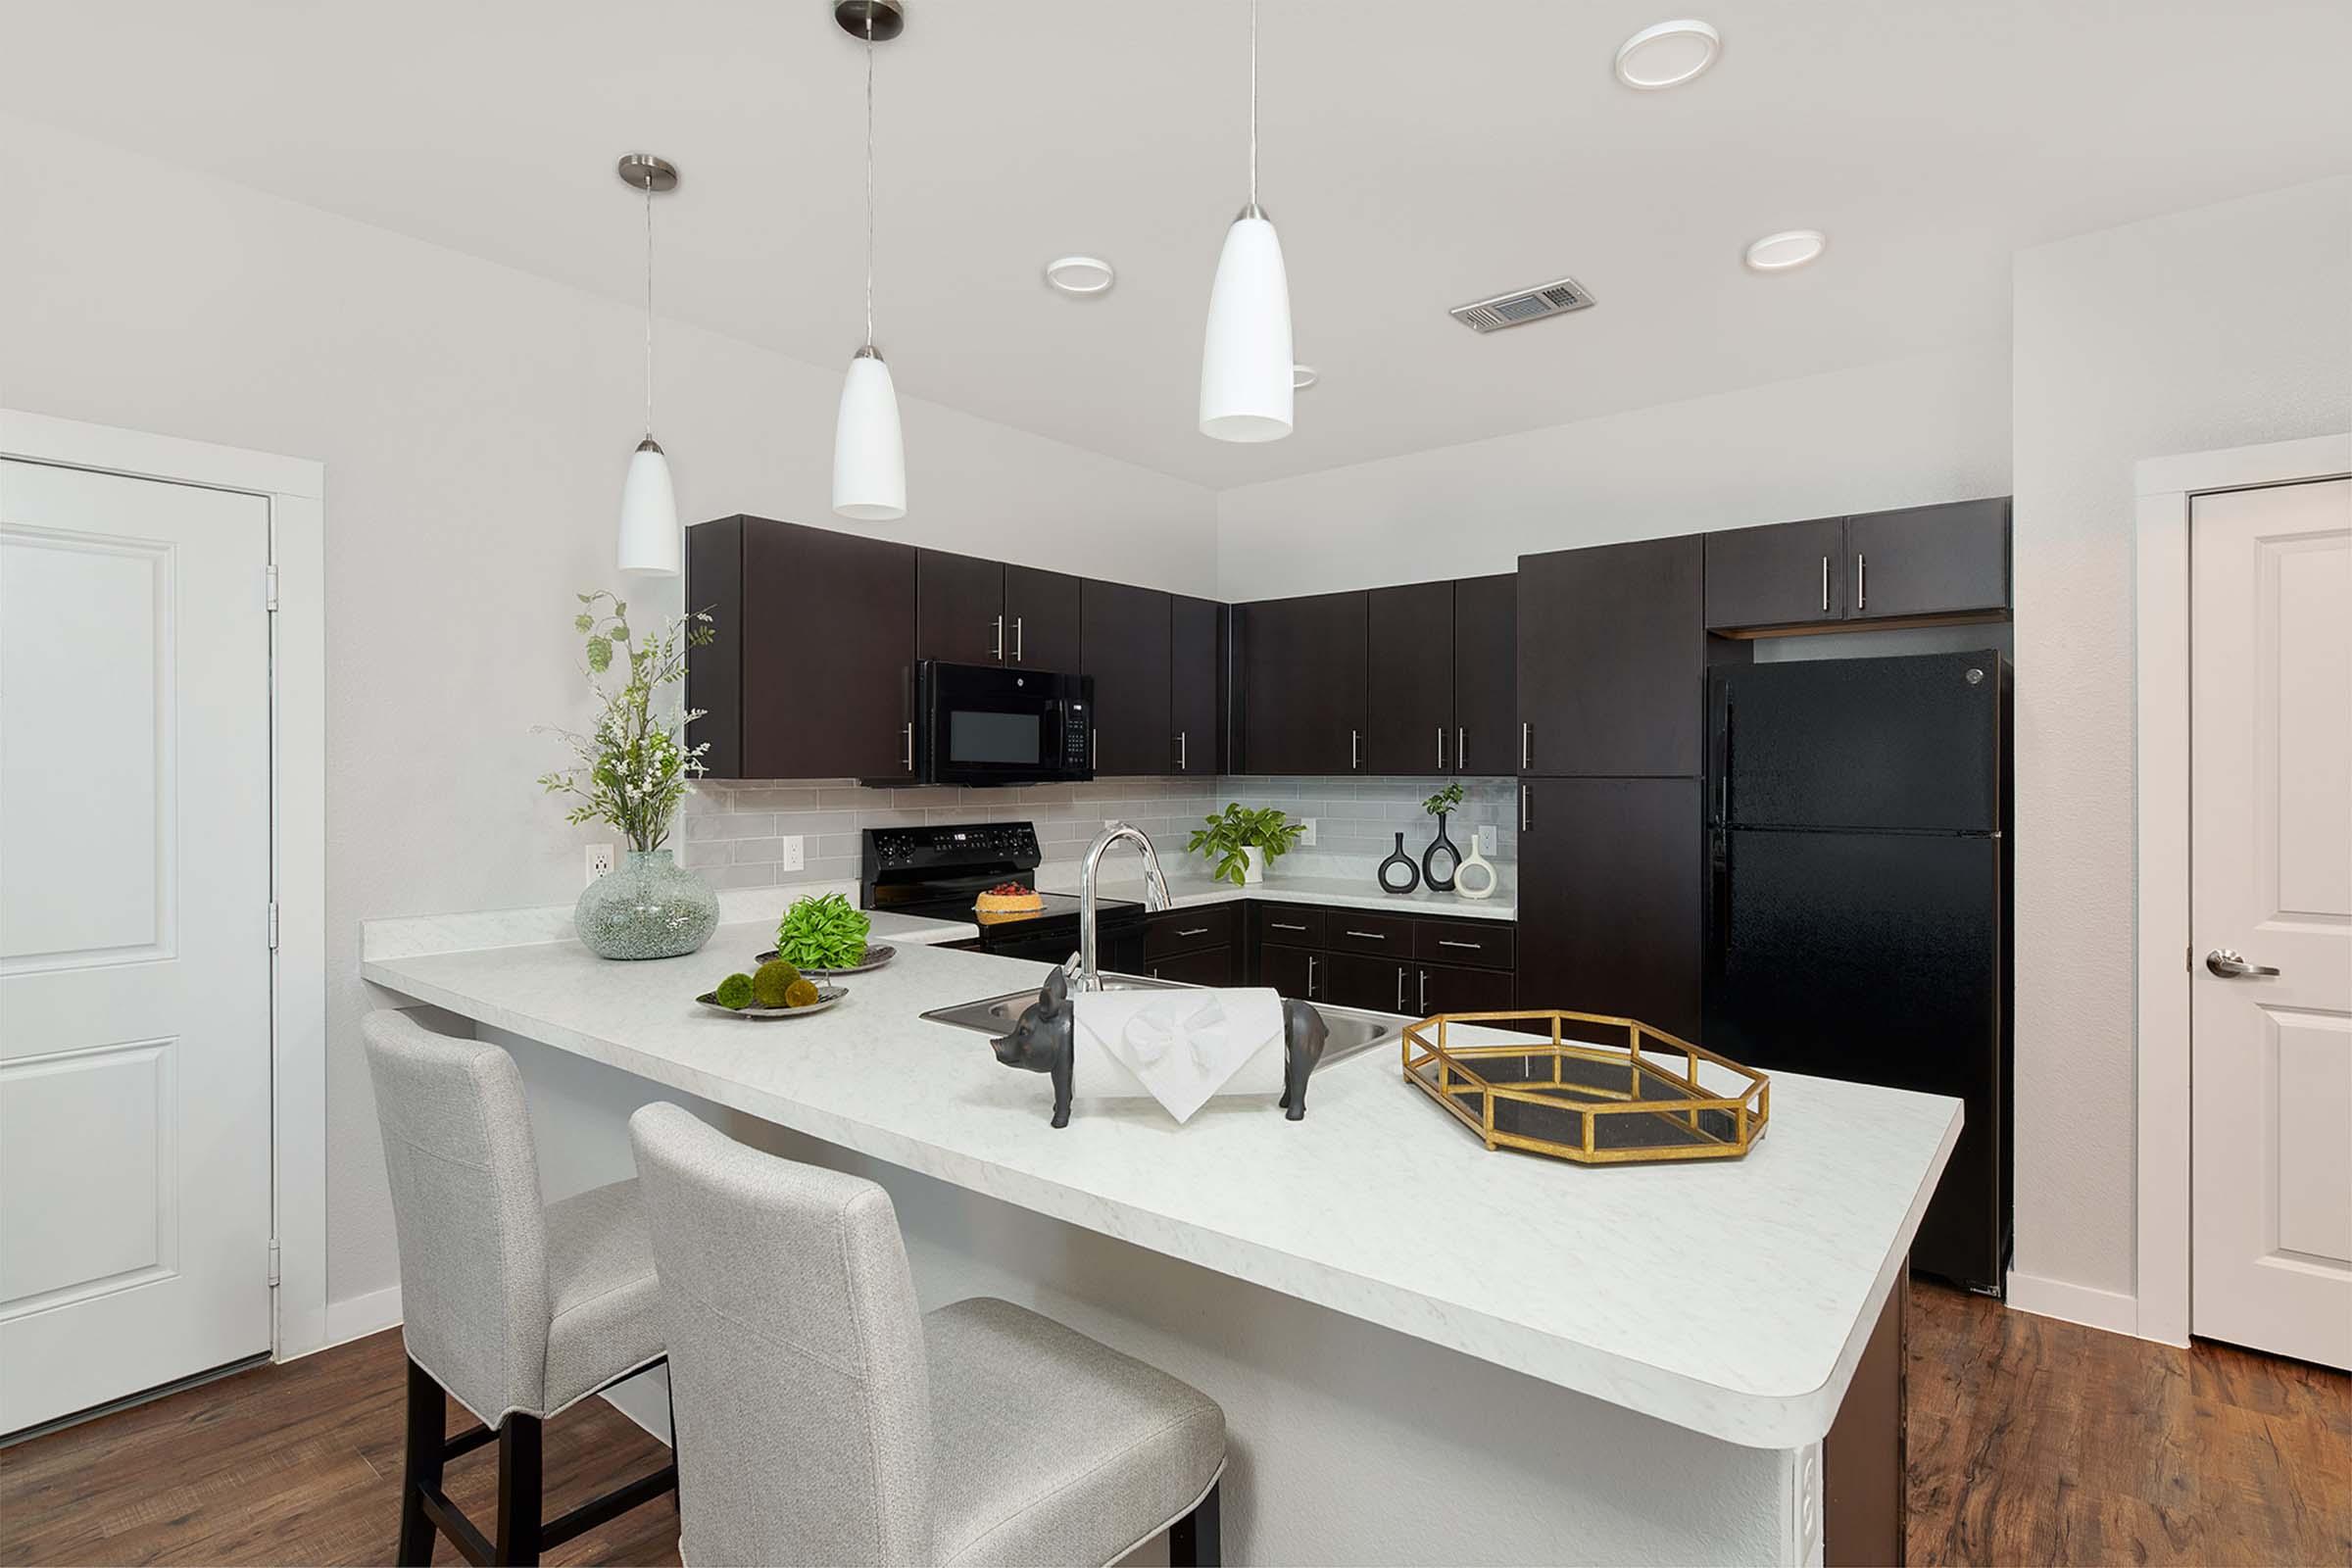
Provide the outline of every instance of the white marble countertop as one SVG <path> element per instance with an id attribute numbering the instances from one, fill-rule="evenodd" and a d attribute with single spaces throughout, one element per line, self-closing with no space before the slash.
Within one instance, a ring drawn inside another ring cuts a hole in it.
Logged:
<path id="1" fill-rule="evenodd" d="M 1518 918 L 1516 885 L 1504 880 L 1488 900 L 1469 900 L 1424 888 L 1402 895 L 1385 893 L 1366 878 L 1289 874 L 1276 869 L 1261 883 L 1241 887 L 1203 875 L 1172 873 L 1165 876 L 1173 906 L 1181 908 L 1254 900 L 1480 920 L 1512 921 Z M 1114 851 L 1121 858 L 1105 861 L 1106 870 L 1097 886 L 1104 897 L 1141 901 L 1145 893 L 1142 875 L 1133 857 Z M 1080 873 L 1074 864 L 1055 862 L 1040 867 L 1035 876 L 1040 890 L 1077 895 Z"/>
<path id="2" fill-rule="evenodd" d="M 1770 1131 L 1742 1161 L 1591 1168 L 1486 1150 L 1399 1078 L 1399 1057 L 1377 1050 L 1315 1075 L 1303 1122 L 1242 1099 L 1216 1102 L 1181 1128 L 1151 1102 L 1082 1103 L 1067 1129 L 1050 1128 L 1048 1080 L 997 1064 L 982 1034 L 920 1020 L 922 1011 L 1036 984 L 1044 964 L 908 944 L 887 968 L 848 979 L 851 1001 L 808 1019 L 745 1020 L 709 1012 L 691 999 L 769 944 L 771 923 L 724 925 L 700 955 L 637 963 L 600 961 L 574 941 L 366 958 L 362 974 L 376 985 L 860 1152 L 1740 1445 L 1776 1448 L 1804 1446 L 1825 1434 L 1960 1127 L 1957 1101 L 1789 1074 L 1774 1080 Z"/>

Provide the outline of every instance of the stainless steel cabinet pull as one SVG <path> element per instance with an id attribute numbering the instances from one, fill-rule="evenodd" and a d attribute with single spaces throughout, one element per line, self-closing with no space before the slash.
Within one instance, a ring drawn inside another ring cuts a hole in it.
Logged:
<path id="1" fill-rule="evenodd" d="M 914 725 L 908 721 L 905 726 L 905 754 L 904 764 L 910 772 L 914 765 Z"/>
<path id="2" fill-rule="evenodd" d="M 1419 972 L 1418 981 L 1418 990 L 1417 1010 L 1425 1015 L 1428 1013 L 1427 993 L 1427 971 L 1424 969 Z"/>
<path id="3" fill-rule="evenodd" d="M 1178 766 L 1180 771 L 1189 771 L 1189 732 L 1178 732 Z"/>
<path id="4" fill-rule="evenodd" d="M 1466 770 L 1466 730 L 1458 725 L 1456 729 L 1455 765 L 1457 769 Z"/>
<path id="5" fill-rule="evenodd" d="M 2228 978 L 2278 976 L 2280 972 L 2278 968 L 2249 962 L 2233 950 L 2223 948 L 2210 953 L 2205 961 L 2208 969 L 2217 976 Z"/>
<path id="6" fill-rule="evenodd" d="M 1474 951 L 1483 951 L 1483 945 L 1478 943 L 1457 941 L 1449 939 L 1440 939 L 1439 946 L 1463 949 Z"/>
<path id="7" fill-rule="evenodd" d="M 1001 613 L 993 618 L 995 640 L 992 656 L 1001 662 L 1004 659 L 1004 616 Z"/>
<path id="8" fill-rule="evenodd" d="M 1405 966 L 1398 966 L 1396 974 L 1396 1011 L 1400 1014 L 1404 1011 L 1404 995 L 1406 976 Z"/>
<path id="9" fill-rule="evenodd" d="M 1025 645 L 1024 624 L 1024 617 L 1016 616 L 1013 622 L 1014 638 L 1012 659 L 1014 662 L 1021 662 L 1023 659 L 1023 649 Z"/>
<path id="10" fill-rule="evenodd" d="M 1445 760 L 1446 754 L 1444 729 L 1442 725 L 1436 728 L 1436 765 L 1441 772 L 1445 769 L 1446 763 Z"/>
<path id="11" fill-rule="evenodd" d="M 1149 972 L 1150 978 L 1156 979 L 1160 978 L 1160 970 L 1156 967 L 1152 967 Z"/>
<path id="12" fill-rule="evenodd" d="M 1856 611 L 1866 610 L 1867 601 L 1866 557 L 1857 552 L 1856 584 Z"/>
<path id="13" fill-rule="evenodd" d="M 1207 934 L 1209 928 L 1201 928 L 1180 929 L 1175 933 L 1179 938 L 1191 937 Z"/>
<path id="14" fill-rule="evenodd" d="M 1350 765 L 1351 769 L 1360 768 L 1360 736 L 1358 730 L 1350 729 L 1350 738 L 1351 757 Z"/>
<path id="15" fill-rule="evenodd" d="M 1386 940 L 1386 935 L 1366 932 L 1358 930 L 1348 930 L 1343 934 L 1351 937 L 1372 940 Z"/>
<path id="16" fill-rule="evenodd" d="M 1269 921 L 1269 925 L 1274 929 L 1304 932 L 1307 928 L 1302 925 Z"/>
<path id="17" fill-rule="evenodd" d="M 1821 599 L 1820 608 L 1825 613 L 1831 609 L 1830 594 L 1830 557 L 1825 554 L 1821 559 Z"/>
<path id="18" fill-rule="evenodd" d="M 1090 729 L 1090 771 L 1099 767 L 1099 740 L 1100 736 L 1099 727 Z"/>
<path id="19" fill-rule="evenodd" d="M 1531 766 L 1531 755 L 1532 723 L 1522 720 L 1522 751 L 1520 766 L 1522 771 L 1527 771 Z"/>
<path id="20" fill-rule="evenodd" d="M 1523 833 L 1531 829 L 1530 810 L 1531 786 L 1523 785 L 1519 827 Z"/>
<path id="21" fill-rule="evenodd" d="M 1316 956 L 1310 955 L 1307 959 L 1307 1000 L 1313 1000 L 1315 996 L 1316 971 L 1318 959 Z"/>

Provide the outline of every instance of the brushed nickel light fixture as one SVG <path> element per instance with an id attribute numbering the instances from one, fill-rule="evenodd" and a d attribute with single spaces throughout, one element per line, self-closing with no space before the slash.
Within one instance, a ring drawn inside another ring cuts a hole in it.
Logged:
<path id="1" fill-rule="evenodd" d="M 645 368 L 645 432 L 629 463 L 624 483 L 618 533 L 617 567 L 624 573 L 648 576 L 675 576 L 680 572 L 681 539 L 673 485 L 664 452 L 653 436 L 654 365 L 653 195 L 675 188 L 679 176 L 673 164 L 649 153 L 632 153 L 619 159 L 615 170 L 621 180 L 644 196 L 646 252 Z"/>
<path id="2" fill-rule="evenodd" d="M 906 475 L 902 425 L 891 373 L 873 338 L 874 231 L 873 168 L 873 45 L 899 36 L 906 24 L 902 0 L 839 0 L 834 9 L 838 25 L 865 43 L 865 137 L 866 260 L 865 337 L 848 369 L 838 410 L 832 486 L 834 513 L 858 520 L 896 520 L 906 514 Z"/>

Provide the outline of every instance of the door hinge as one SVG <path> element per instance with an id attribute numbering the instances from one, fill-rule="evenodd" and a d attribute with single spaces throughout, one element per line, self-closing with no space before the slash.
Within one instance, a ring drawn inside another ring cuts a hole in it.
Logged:
<path id="1" fill-rule="evenodd" d="M 274 563 L 266 566 L 265 597 L 265 607 L 268 612 L 274 612 L 279 609 L 279 568 Z"/>
<path id="2" fill-rule="evenodd" d="M 273 900 L 268 906 L 268 927 L 269 949 L 273 952 L 277 951 L 279 946 L 279 905 Z"/>
<path id="3" fill-rule="evenodd" d="M 271 1288 L 280 1287 L 281 1281 L 280 1243 L 272 1237 L 268 1244 L 268 1283 Z"/>

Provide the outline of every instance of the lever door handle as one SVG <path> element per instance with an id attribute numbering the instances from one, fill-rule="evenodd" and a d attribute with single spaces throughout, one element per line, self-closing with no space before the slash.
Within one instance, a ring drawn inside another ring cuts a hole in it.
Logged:
<path id="1" fill-rule="evenodd" d="M 2278 976 L 2280 972 L 2279 968 L 2249 962 L 2233 950 L 2223 948 L 2210 953 L 2205 961 L 2207 967 L 2216 977 L 2230 978 Z"/>

